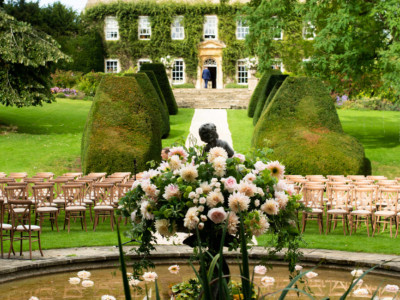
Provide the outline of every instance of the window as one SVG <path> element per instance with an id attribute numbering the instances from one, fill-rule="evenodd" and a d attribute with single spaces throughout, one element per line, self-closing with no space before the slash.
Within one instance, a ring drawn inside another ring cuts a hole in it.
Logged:
<path id="1" fill-rule="evenodd" d="M 237 65 L 237 80 L 238 84 L 247 84 L 248 82 L 248 71 L 245 60 L 238 60 Z"/>
<path id="2" fill-rule="evenodd" d="M 142 40 L 150 40 L 151 34 L 151 27 L 150 20 L 148 16 L 139 16 L 138 31 L 139 29 L 139 39 Z"/>
<path id="3" fill-rule="evenodd" d="M 274 40 L 282 40 L 283 38 L 283 32 L 281 27 L 278 23 L 278 18 L 275 16 L 274 15 L 275 24 L 277 24 L 272 27 L 272 35 Z"/>
<path id="4" fill-rule="evenodd" d="M 119 61 L 116 59 L 106 59 L 105 62 L 105 73 L 118 73 L 119 71 Z"/>
<path id="5" fill-rule="evenodd" d="M 282 61 L 278 59 L 274 60 L 272 65 L 271 66 L 272 69 L 277 70 L 281 70 L 279 71 L 284 72 L 284 67 Z"/>
<path id="6" fill-rule="evenodd" d="M 105 39 L 108 40 L 118 40 L 119 38 L 119 26 L 116 17 L 111 16 L 107 16 L 105 19 Z"/>
<path id="7" fill-rule="evenodd" d="M 139 59 L 138 62 L 138 71 L 142 70 L 141 69 L 141 66 L 146 63 L 152 63 L 152 60 L 148 59 Z"/>
<path id="8" fill-rule="evenodd" d="M 184 82 L 184 63 L 183 59 L 175 59 L 174 62 L 172 72 L 172 83 L 175 84 L 183 84 Z"/>
<path id="9" fill-rule="evenodd" d="M 184 33 L 183 20 L 183 16 L 178 16 L 174 18 L 171 28 L 171 36 L 172 40 L 183 40 L 184 38 Z"/>
<path id="10" fill-rule="evenodd" d="M 218 21 L 217 16 L 205 16 L 204 31 L 204 39 L 217 39 L 217 25 Z"/>
<path id="11" fill-rule="evenodd" d="M 238 40 L 242 40 L 246 38 L 246 36 L 249 32 L 249 27 L 244 20 L 238 20 L 237 23 L 236 36 Z"/>
<path id="12" fill-rule="evenodd" d="M 303 39 L 308 40 L 313 40 L 315 37 L 316 36 L 315 31 L 315 26 L 312 25 L 311 22 L 307 22 L 303 27 L 302 36 L 303 34 Z"/>

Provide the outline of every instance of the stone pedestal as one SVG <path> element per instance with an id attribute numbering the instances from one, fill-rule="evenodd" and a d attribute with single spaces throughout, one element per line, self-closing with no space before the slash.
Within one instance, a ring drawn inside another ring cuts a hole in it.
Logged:
<path id="1" fill-rule="evenodd" d="M 259 79 L 255 77 L 252 77 L 248 79 L 248 90 L 253 91 L 254 91 L 254 90 L 256 87 L 258 83 Z"/>
<path id="2" fill-rule="evenodd" d="M 172 85 L 172 69 L 170 68 L 166 68 L 166 71 L 167 75 L 170 85 L 171 87 Z"/>

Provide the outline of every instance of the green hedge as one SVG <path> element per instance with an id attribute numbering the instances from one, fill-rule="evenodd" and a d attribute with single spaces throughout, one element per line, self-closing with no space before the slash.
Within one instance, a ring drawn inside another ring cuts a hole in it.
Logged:
<path id="1" fill-rule="evenodd" d="M 136 77 L 105 76 L 99 86 L 87 119 L 82 139 L 82 169 L 85 174 L 92 172 L 104 172 L 111 173 L 119 171 L 134 171 L 134 158 L 137 162 L 137 172 L 147 169 L 146 162 L 153 160 L 160 161 L 161 144 L 160 121 L 158 106 L 158 99 L 154 97 L 146 97 Z M 149 79 L 144 74 L 140 74 L 143 78 Z"/>
<path id="2" fill-rule="evenodd" d="M 252 117 L 254 116 L 254 112 L 256 108 L 258 100 L 260 97 L 260 95 L 264 95 L 265 93 L 266 84 L 272 74 L 278 75 L 282 72 L 274 70 L 269 71 L 271 72 L 265 72 L 260 79 L 255 89 L 252 94 L 249 104 L 248 109 L 248 117 Z"/>
<path id="3" fill-rule="evenodd" d="M 153 71 L 156 77 L 161 90 L 164 96 L 165 101 L 168 107 L 169 114 L 172 115 L 176 115 L 178 112 L 178 107 L 175 98 L 168 80 L 164 65 L 161 63 L 153 63 L 149 64 L 143 64 L 140 69 L 144 71 L 147 70 Z"/>
<path id="4" fill-rule="evenodd" d="M 278 89 L 282 83 L 288 76 L 289 75 L 271 75 L 266 83 L 264 88 L 262 89 L 262 93 L 259 94 L 259 99 L 258 97 L 256 108 L 254 112 L 253 121 L 253 125 L 256 125 L 262 113 L 264 107 L 268 99 L 272 100 L 272 99 L 274 95 L 270 95 L 276 85 L 277 90 Z M 272 98 L 269 97 L 272 96 Z"/>
<path id="5" fill-rule="evenodd" d="M 301 77 L 293 78 L 289 77 L 284 82 L 267 108 L 262 114 L 255 128 L 252 143 L 254 148 L 263 148 L 268 147 L 274 149 L 270 159 L 281 161 L 285 165 L 287 174 L 320 174 L 324 175 L 345 174 L 366 174 L 371 172 L 368 168 L 368 161 L 365 157 L 364 150 L 359 141 L 343 132 L 335 107 L 327 90 L 320 80 L 312 78 Z"/>

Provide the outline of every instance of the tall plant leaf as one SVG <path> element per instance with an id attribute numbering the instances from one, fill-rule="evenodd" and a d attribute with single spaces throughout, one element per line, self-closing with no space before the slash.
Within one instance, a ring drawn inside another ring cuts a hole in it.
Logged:
<path id="1" fill-rule="evenodd" d="M 119 251 L 119 255 L 121 267 L 122 276 L 124 289 L 125 297 L 126 300 L 132 300 L 131 295 L 129 283 L 128 281 L 126 268 L 123 251 L 122 245 L 119 228 L 118 222 L 117 221 L 116 228 L 117 226 L 118 245 Z"/>
<path id="2" fill-rule="evenodd" d="M 252 292 L 250 280 L 249 264 L 247 247 L 247 243 L 244 230 L 244 222 L 242 213 L 240 211 L 240 232 L 241 246 L 242 260 L 243 268 L 243 272 L 241 275 L 245 278 L 243 279 L 242 280 L 242 287 L 244 299 L 251 299 L 251 292 Z"/>

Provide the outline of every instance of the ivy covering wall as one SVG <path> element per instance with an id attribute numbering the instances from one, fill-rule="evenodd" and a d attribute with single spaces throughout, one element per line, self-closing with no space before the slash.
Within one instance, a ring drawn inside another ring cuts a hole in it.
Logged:
<path id="1" fill-rule="evenodd" d="M 199 43 L 203 41 L 203 31 L 204 15 L 218 15 L 218 39 L 228 46 L 223 50 L 223 69 L 225 82 L 228 78 L 235 78 L 237 61 L 251 55 L 246 51 L 244 41 L 236 39 L 236 21 L 244 4 L 235 4 L 231 5 L 203 3 L 192 4 L 182 3 L 172 3 L 164 2 L 159 4 L 147 1 L 140 1 L 129 3 L 123 3 L 101 4 L 87 10 L 84 17 L 86 22 L 96 27 L 103 37 L 106 57 L 119 59 L 122 70 L 135 66 L 138 59 L 148 58 L 157 63 L 161 58 L 169 55 L 174 58 L 184 58 L 186 78 L 194 80 L 197 75 L 197 68 L 199 63 L 198 50 Z M 104 41 L 104 20 L 106 16 L 116 16 L 119 24 L 119 31 L 120 39 L 116 41 Z M 149 16 L 151 21 L 151 40 L 138 40 L 138 16 Z M 171 40 L 171 24 L 175 16 L 184 16 L 183 23 L 185 34 L 184 40 Z"/>

